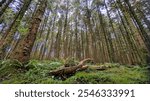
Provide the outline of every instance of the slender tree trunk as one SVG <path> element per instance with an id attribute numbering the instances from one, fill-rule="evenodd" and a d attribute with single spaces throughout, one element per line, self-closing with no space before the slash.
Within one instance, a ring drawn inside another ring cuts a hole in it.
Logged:
<path id="1" fill-rule="evenodd" d="M 137 34 L 139 34 L 133 23 L 133 22 L 130 16 L 128 11 L 126 9 L 122 4 L 118 2 L 120 6 L 120 8 L 122 12 L 126 23 L 127 23 L 127 27 L 125 27 L 129 30 L 127 30 L 129 34 L 127 34 L 127 36 L 129 40 L 130 44 L 132 48 L 133 54 L 133 59 L 135 63 L 139 63 L 143 61 L 142 59 L 142 55 L 138 47 L 141 47 L 139 41 L 140 40 L 142 39 L 138 38 L 137 38 Z M 136 36 L 133 36 L 133 34 L 136 35 Z M 138 40 L 135 40 L 136 39 Z"/>
<path id="2" fill-rule="evenodd" d="M 132 8 L 130 2 L 129 4 L 129 0 L 124 0 L 124 1 L 128 6 L 130 13 L 130 15 L 131 13 L 136 22 L 139 27 L 140 30 L 142 34 L 141 37 L 143 37 L 143 39 L 147 48 L 149 52 L 149 56 L 150 54 L 150 39 L 148 35 L 144 29 L 143 25 L 142 24 L 135 13 L 135 12 Z"/>
<path id="3" fill-rule="evenodd" d="M 91 11 L 88 6 L 89 3 L 88 2 L 90 1 L 86 0 L 86 7 L 85 5 L 86 9 L 86 23 L 88 28 L 89 34 L 88 38 L 89 44 L 89 49 L 90 57 L 94 59 L 96 58 L 93 58 L 97 56 L 96 55 L 94 52 L 96 50 L 94 46 L 94 32 L 92 28 L 93 28 L 91 22 Z"/>
<path id="4" fill-rule="evenodd" d="M 54 57 L 56 58 L 60 58 L 60 54 L 61 46 L 61 38 L 62 34 L 61 36 L 62 32 L 62 18 L 60 18 L 59 21 L 59 26 L 58 31 L 56 37 L 55 46 L 55 50 Z"/>
<path id="5" fill-rule="evenodd" d="M 103 17 L 100 10 L 100 8 L 97 4 L 97 10 L 99 14 L 98 18 L 99 17 L 100 26 L 102 34 L 103 32 L 104 39 L 101 39 L 104 41 L 101 41 L 106 43 L 104 44 L 103 42 L 102 45 L 102 46 L 104 50 L 103 49 L 104 55 L 105 60 L 103 61 L 108 62 L 112 62 L 111 49 L 110 51 L 109 45 L 111 40 L 108 40 L 107 35 L 108 34 L 110 33 L 107 33 L 105 28 L 104 28 L 106 25 L 103 19 Z M 106 45 L 106 48 L 105 46 Z"/>
<path id="6" fill-rule="evenodd" d="M 63 39 L 62 37 L 63 41 L 63 44 L 62 49 L 63 47 L 62 51 L 63 49 L 63 55 L 64 53 L 63 57 L 66 58 L 67 58 L 67 43 L 66 45 L 68 38 L 67 40 L 67 36 L 68 32 L 67 33 L 68 27 L 68 20 L 69 6 L 69 0 L 65 1 L 67 2 L 66 7 L 65 19 L 64 24 L 63 37 L 62 35 Z"/>
<path id="7" fill-rule="evenodd" d="M 88 36 L 89 38 L 87 26 L 86 24 L 86 33 L 85 31 L 86 36 L 85 34 L 86 40 L 86 58 L 89 58 L 90 56 L 89 41 Z"/>
<path id="8" fill-rule="evenodd" d="M 130 52 L 129 50 L 130 54 L 131 52 L 130 60 L 130 64 L 135 64 L 136 63 L 135 59 L 136 61 L 136 58 L 135 54 L 136 56 L 135 51 L 135 45 L 133 41 L 132 40 L 130 31 L 129 31 L 127 26 L 122 16 L 121 15 L 120 11 L 118 10 L 119 15 L 121 19 L 124 29 L 126 33 L 126 36 L 124 36 L 126 39 L 128 43 L 127 45 L 129 45 Z M 121 10 L 123 8 L 121 2 L 118 1 L 117 4 L 117 5 Z M 126 19 L 125 14 L 124 17 Z M 124 12 L 123 13 L 124 15 Z M 126 21 L 127 21 L 128 20 L 126 20 Z"/>
<path id="9" fill-rule="evenodd" d="M 116 57 L 117 59 L 117 54 L 115 54 L 114 47 L 112 40 L 111 32 L 108 32 L 108 37 L 110 45 L 111 50 L 110 51 L 110 56 L 111 62 L 117 62 L 116 59 L 117 61 Z M 108 15 L 110 26 L 111 24 L 113 34 L 115 35 L 115 31 L 113 25 L 113 23 L 110 16 L 108 8 L 106 4 L 106 1 L 104 0 L 104 4 L 107 12 L 107 17 Z M 115 48 L 117 48 L 116 46 Z M 115 37 L 116 39 L 116 36 Z"/>

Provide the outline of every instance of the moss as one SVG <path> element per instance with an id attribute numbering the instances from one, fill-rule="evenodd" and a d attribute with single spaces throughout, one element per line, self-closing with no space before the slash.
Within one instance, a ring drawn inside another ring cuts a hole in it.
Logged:
<path id="1" fill-rule="evenodd" d="M 65 61 L 64 65 L 66 66 L 64 67 L 68 67 L 77 65 L 78 63 L 75 58 L 67 58 Z"/>
<path id="2" fill-rule="evenodd" d="M 43 78 L 45 79 L 40 79 L 35 81 L 35 83 L 36 83 L 39 84 L 37 83 L 46 84 L 62 84 L 62 81 L 60 80 L 56 80 L 52 78 Z"/>
<path id="3" fill-rule="evenodd" d="M 103 71 L 100 71 L 92 69 L 90 69 L 96 65 L 90 65 L 89 64 L 90 68 L 84 71 L 78 72 L 74 75 L 68 78 L 64 81 L 61 80 L 61 78 L 54 78 L 54 76 L 49 76 L 47 75 L 51 69 L 52 70 L 53 70 L 63 65 L 63 62 L 57 61 L 41 61 L 33 60 L 29 62 L 26 66 L 28 69 L 28 71 L 23 71 L 17 67 L 22 65 L 16 61 L 6 60 L 7 61 L 0 61 L 0 83 L 7 84 L 145 84 L 149 82 L 148 72 L 148 68 L 147 68 L 143 66 L 126 66 L 118 64 L 112 64 L 108 63 L 99 65 L 97 66 L 104 66 L 109 67 L 109 68 Z"/>
<path id="4" fill-rule="evenodd" d="M 18 68 L 19 66 L 23 66 L 18 62 L 17 61 L 5 60 L 7 61 L 3 61 L 1 62 L 0 75 L 0 82 L 5 81 L 3 80 L 7 80 L 15 76 L 16 74 L 21 73 L 19 69 Z"/>
<path id="5" fill-rule="evenodd" d="M 100 73 L 93 73 L 95 72 L 91 73 L 87 73 L 79 72 L 81 73 L 77 73 L 75 76 L 70 78 L 63 82 L 66 83 L 70 83 L 68 82 L 79 84 L 98 84 L 107 83 L 111 83 L 111 82 L 108 75 L 103 75 L 105 74 L 98 72 Z"/>
<path id="6" fill-rule="evenodd" d="M 130 68 L 126 68 L 128 67 L 120 66 L 122 67 L 117 67 L 111 68 L 105 71 L 93 71 L 86 73 L 87 72 L 82 72 L 78 73 L 74 76 L 70 78 L 63 82 L 66 83 L 72 83 L 79 84 L 77 83 L 81 84 L 79 83 L 85 84 L 83 83 L 87 84 L 91 84 L 89 83 L 96 84 L 132 84 L 139 83 L 137 84 L 142 83 L 148 83 L 148 78 L 149 78 L 147 74 L 149 72 L 144 68 L 136 67 Z"/>
<path id="7" fill-rule="evenodd" d="M 25 78 L 21 75 L 14 75 L 16 76 L 12 76 L 10 79 L 2 81 L 2 84 L 24 84 L 29 83 L 29 81 L 28 83 L 26 79 L 23 79 Z"/>

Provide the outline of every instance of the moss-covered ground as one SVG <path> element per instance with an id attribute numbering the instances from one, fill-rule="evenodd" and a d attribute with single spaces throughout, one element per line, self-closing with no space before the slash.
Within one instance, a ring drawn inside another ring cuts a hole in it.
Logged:
<path id="1" fill-rule="evenodd" d="M 63 80 L 59 77 L 49 76 L 48 73 L 52 70 L 56 69 L 61 66 L 64 65 L 64 62 L 59 60 L 48 61 L 44 61 L 32 60 L 26 65 L 23 67 L 26 69 L 21 69 L 22 64 L 16 61 L 7 60 L 5 61 L 0 61 L 0 84 L 145 84 L 149 83 L 149 67 L 145 65 L 141 66 L 133 66 L 107 63 L 103 64 L 89 64 L 88 63 L 89 67 L 87 70 L 78 72 L 75 74 L 69 77 L 65 80 Z M 108 69 L 101 71 L 93 69 L 94 66 L 103 66 L 109 67 Z"/>

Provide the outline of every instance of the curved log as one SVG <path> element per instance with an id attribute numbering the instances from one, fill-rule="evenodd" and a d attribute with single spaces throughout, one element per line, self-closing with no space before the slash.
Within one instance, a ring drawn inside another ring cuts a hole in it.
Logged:
<path id="1" fill-rule="evenodd" d="M 56 70 L 51 71 L 50 70 L 49 75 L 60 76 L 71 74 L 73 74 L 80 70 L 84 70 L 88 68 L 88 66 L 84 66 L 85 63 L 90 61 L 94 61 L 92 59 L 88 58 L 86 59 L 85 59 L 79 62 L 79 64 L 77 66 L 65 67 L 60 68 Z"/>

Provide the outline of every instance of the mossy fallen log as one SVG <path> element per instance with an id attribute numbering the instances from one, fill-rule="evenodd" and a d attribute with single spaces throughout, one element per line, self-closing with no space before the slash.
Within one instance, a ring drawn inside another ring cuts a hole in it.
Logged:
<path id="1" fill-rule="evenodd" d="M 92 61 L 94 61 L 92 59 L 88 58 L 86 59 L 85 59 L 79 62 L 79 64 L 75 66 L 65 67 L 65 66 L 55 70 L 49 72 L 49 75 L 60 76 L 62 76 L 76 73 L 78 71 L 84 70 L 88 68 L 88 66 L 84 64 L 87 62 Z"/>
<path id="2" fill-rule="evenodd" d="M 106 70 L 112 67 L 108 66 L 93 66 L 91 67 L 90 68 L 90 69 L 100 71 Z"/>

